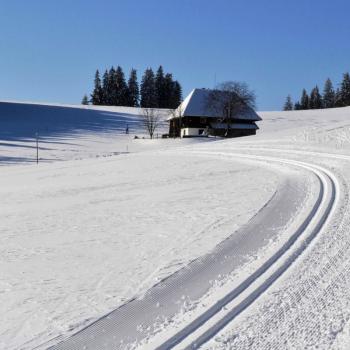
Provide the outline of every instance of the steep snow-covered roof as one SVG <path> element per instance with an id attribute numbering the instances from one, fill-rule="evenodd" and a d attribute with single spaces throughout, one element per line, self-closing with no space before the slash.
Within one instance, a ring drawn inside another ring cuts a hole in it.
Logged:
<path id="1" fill-rule="evenodd" d="M 212 90 L 208 89 L 194 89 L 184 100 L 178 108 L 178 111 L 182 111 L 182 116 L 188 116 L 211 117 L 219 117 L 215 111 L 211 109 L 208 105 L 208 97 Z M 255 121 L 259 121 L 262 120 L 257 114 L 254 110 L 247 106 L 236 112 L 236 117 L 240 119 Z"/>

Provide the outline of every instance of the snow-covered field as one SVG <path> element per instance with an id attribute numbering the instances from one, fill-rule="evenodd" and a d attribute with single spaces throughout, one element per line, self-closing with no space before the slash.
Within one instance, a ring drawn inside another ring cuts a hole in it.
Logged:
<path id="1" fill-rule="evenodd" d="M 237 242 L 233 255 L 243 255 L 231 272 L 217 278 L 196 301 L 184 299 L 178 311 L 149 331 L 136 347 L 153 349 L 184 328 L 258 269 L 278 250 L 285 252 L 239 296 L 204 324 L 203 332 L 211 330 L 230 309 L 241 305 L 246 292 L 252 301 L 203 344 L 203 348 L 265 349 L 300 348 L 348 349 L 350 330 L 350 248 L 348 194 L 350 167 L 350 108 L 316 111 L 284 112 L 263 112 L 258 136 L 229 140 L 205 140 L 133 139 L 134 135 L 142 136 L 137 110 L 112 108 L 88 109 L 0 103 L 0 174 L 2 202 L 0 216 L 1 251 L 0 260 L 0 349 L 42 349 L 59 342 L 134 297 L 142 300 L 151 287 L 196 259 L 212 251 L 218 244 L 268 212 L 269 205 L 280 201 L 274 222 L 260 222 L 267 227 L 246 245 Z M 322 199 L 307 228 L 292 245 L 288 239 L 310 213 L 320 191 L 322 181 Z M 40 163 L 35 165 L 35 131 L 40 135 Z M 265 290 L 254 298 L 255 284 L 262 284 Z M 307 238 L 313 224 L 315 236 L 312 240 Z M 283 272 L 272 280 L 270 270 Z M 324 216 L 327 220 L 321 227 L 317 219 Z M 130 135 L 125 135 L 125 124 L 130 126 Z M 294 255 L 292 263 L 287 265 L 289 253 Z M 196 341 L 197 334 L 191 333 L 188 338 Z M 119 344 L 109 348 L 128 348 Z M 283 201 L 292 203 L 283 209 Z"/>
<path id="2" fill-rule="evenodd" d="M 0 336 L 2 344 L 16 349 L 19 345 L 30 348 L 71 329 L 81 326 L 118 306 L 130 298 L 141 294 L 162 278 L 167 276 L 191 260 L 201 255 L 225 238 L 254 214 L 256 209 L 264 205 L 274 191 L 278 178 L 271 171 L 249 165 L 188 156 L 175 155 L 171 156 L 151 153 L 126 155 L 94 160 L 71 161 L 42 165 L 39 170 L 36 166 L 13 167 L 1 170 L 1 265 L 1 309 Z M 255 203 L 246 194 L 247 187 L 256 192 Z M 268 179 L 253 180 L 259 173 Z"/>
<path id="3" fill-rule="evenodd" d="M 142 112 L 140 108 L 120 107 L 53 105 L 43 105 L 23 103 L 0 102 L 0 145 L 1 149 L 0 160 L 0 165 L 36 162 L 36 134 L 38 135 L 39 155 L 40 162 L 43 163 L 61 160 L 78 159 L 106 156 L 129 152 L 137 152 L 141 150 L 158 148 L 164 145 L 141 138 L 146 137 L 140 116 Z M 159 110 L 161 122 L 155 136 L 160 138 L 162 134 L 168 132 L 168 127 L 165 120 L 170 111 L 165 110 Z M 128 127 L 129 134 L 125 134 Z M 141 139 L 135 139 L 136 135 Z"/>

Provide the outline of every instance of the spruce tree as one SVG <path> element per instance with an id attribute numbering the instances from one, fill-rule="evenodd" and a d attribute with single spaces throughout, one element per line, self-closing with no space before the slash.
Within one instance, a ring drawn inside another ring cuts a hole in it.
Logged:
<path id="1" fill-rule="evenodd" d="M 84 105 L 88 105 L 89 103 L 88 96 L 85 94 L 83 97 L 81 104 Z"/>
<path id="2" fill-rule="evenodd" d="M 114 101 L 114 105 L 119 106 L 127 106 L 129 102 L 128 89 L 125 79 L 124 73 L 121 67 L 119 65 L 116 70 L 115 69 L 113 84 L 114 82 L 113 89 Z"/>
<path id="3" fill-rule="evenodd" d="M 294 110 L 301 110 L 302 108 L 300 102 L 296 102 L 294 105 Z"/>
<path id="4" fill-rule="evenodd" d="M 350 75 L 349 73 L 345 73 L 343 76 L 343 79 L 341 84 L 340 93 L 340 102 L 341 106 L 350 106 Z"/>
<path id="5" fill-rule="evenodd" d="M 300 103 L 301 107 L 302 110 L 306 110 L 309 109 L 309 97 L 305 89 L 303 89 Z"/>
<path id="6" fill-rule="evenodd" d="M 179 82 L 177 80 L 173 82 L 171 98 L 170 105 L 166 108 L 176 109 L 180 104 L 182 100 L 182 88 Z"/>
<path id="7" fill-rule="evenodd" d="M 293 105 L 292 100 L 290 95 L 288 95 L 285 102 L 283 109 L 285 111 L 289 111 L 293 110 Z"/>
<path id="8" fill-rule="evenodd" d="M 173 98 L 174 82 L 172 76 L 172 74 L 168 73 L 167 73 L 164 78 L 163 91 L 163 108 L 171 108 L 171 107 L 173 103 Z"/>
<path id="9" fill-rule="evenodd" d="M 109 78 L 109 74 L 107 70 L 106 70 L 103 76 L 102 87 L 102 95 L 103 105 L 110 105 L 111 95 L 110 97 Z"/>
<path id="10" fill-rule="evenodd" d="M 322 98 L 319 92 L 318 86 L 315 86 L 312 90 L 310 94 L 309 105 L 309 109 L 318 109 L 322 108 Z"/>
<path id="11" fill-rule="evenodd" d="M 323 107 L 326 108 L 331 108 L 335 107 L 335 92 L 331 80 L 328 78 L 325 83 L 323 93 Z"/>
<path id="12" fill-rule="evenodd" d="M 161 66 L 159 66 L 155 78 L 155 85 L 157 97 L 157 107 L 160 108 L 166 108 L 167 100 L 166 102 L 165 89 L 165 81 L 163 67 Z"/>
<path id="13" fill-rule="evenodd" d="M 339 88 L 337 88 L 335 95 L 335 104 L 334 102 L 335 107 L 340 107 L 344 106 L 342 104 L 341 92 Z"/>
<path id="14" fill-rule="evenodd" d="M 117 89 L 116 78 L 116 71 L 113 66 L 112 66 L 108 73 L 108 77 L 107 94 L 109 96 L 108 103 L 109 101 L 109 105 L 114 106 L 118 105 Z"/>
<path id="15" fill-rule="evenodd" d="M 144 73 L 141 83 L 141 107 L 148 108 L 153 108 L 157 107 L 157 96 L 155 84 L 155 79 L 153 70 L 149 67 Z"/>
<path id="16" fill-rule="evenodd" d="M 99 70 L 96 70 L 94 82 L 94 89 L 92 94 L 91 95 L 91 101 L 93 105 L 102 105 L 103 103 L 103 94 L 100 76 Z"/>
<path id="17" fill-rule="evenodd" d="M 129 96 L 128 106 L 134 107 L 138 107 L 139 105 L 139 88 L 137 80 L 137 71 L 134 69 L 132 69 L 130 73 L 130 76 L 128 82 L 128 98 Z"/>
<path id="18" fill-rule="evenodd" d="M 95 105 L 136 106 L 140 106 L 150 108 L 176 108 L 181 103 L 182 97 L 182 89 L 179 82 L 173 80 L 172 74 L 168 73 L 166 75 L 160 65 L 155 76 L 151 67 L 145 70 L 140 87 L 137 80 L 137 73 L 135 69 L 131 70 L 127 83 L 122 69 L 119 65 L 116 69 L 112 66 L 109 70 L 106 70 L 101 80 L 99 70 L 96 71 L 94 82 L 94 89 L 91 95 L 91 102 Z"/>

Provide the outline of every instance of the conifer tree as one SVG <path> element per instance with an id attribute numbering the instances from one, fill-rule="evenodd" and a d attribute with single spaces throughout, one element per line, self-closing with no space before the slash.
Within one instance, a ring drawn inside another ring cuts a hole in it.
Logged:
<path id="1" fill-rule="evenodd" d="M 106 70 L 103 76 L 102 87 L 102 93 L 103 99 L 102 97 L 103 103 L 101 104 L 106 105 L 110 105 L 110 97 L 109 78 L 109 74 L 107 70 Z"/>
<path id="2" fill-rule="evenodd" d="M 117 92 L 116 75 L 116 71 L 114 67 L 112 66 L 108 73 L 107 95 L 108 97 L 108 105 L 112 106 L 116 106 L 118 101 Z"/>
<path id="3" fill-rule="evenodd" d="M 343 79 L 341 84 L 340 93 L 340 102 L 341 106 L 350 106 L 350 75 L 349 73 L 345 73 L 343 76 Z"/>
<path id="4" fill-rule="evenodd" d="M 331 108 L 335 107 L 335 92 L 331 80 L 328 78 L 325 83 L 323 93 L 323 108 Z"/>
<path id="5" fill-rule="evenodd" d="M 173 95 L 174 82 L 172 76 L 172 74 L 168 73 L 167 73 L 164 78 L 163 91 L 163 108 L 171 108 Z"/>
<path id="6" fill-rule="evenodd" d="M 166 108 L 176 109 L 180 104 L 182 100 L 182 88 L 179 82 L 177 80 L 173 82 L 172 93 L 171 97 L 171 101 L 170 105 Z"/>
<path id="7" fill-rule="evenodd" d="M 296 102 L 294 105 L 294 110 L 301 110 L 302 108 L 300 102 Z"/>
<path id="8" fill-rule="evenodd" d="M 303 89 L 300 103 L 301 107 L 302 110 L 306 110 L 309 109 L 309 97 L 305 89 Z"/>
<path id="9" fill-rule="evenodd" d="M 91 95 L 91 102 L 96 105 L 134 106 L 140 106 L 150 108 L 176 108 L 181 103 L 182 97 L 182 89 L 179 82 L 173 80 L 172 74 L 169 73 L 165 74 L 162 66 L 159 66 L 156 76 L 151 68 L 145 70 L 140 87 L 137 80 L 137 73 L 135 69 L 131 70 L 127 83 L 122 69 L 119 65 L 116 69 L 112 66 L 109 70 L 106 70 L 101 80 L 99 70 L 96 71 L 94 83 L 94 89 Z"/>
<path id="10" fill-rule="evenodd" d="M 285 111 L 289 111 L 293 110 L 293 105 L 292 100 L 290 95 L 288 95 L 285 102 L 283 109 Z"/>
<path id="11" fill-rule="evenodd" d="M 137 80 L 137 71 L 134 69 L 132 69 L 130 73 L 130 76 L 128 82 L 128 98 L 129 96 L 128 106 L 134 107 L 138 107 L 139 105 L 139 88 Z"/>
<path id="12" fill-rule="evenodd" d="M 113 100 L 113 104 L 117 106 L 127 106 L 129 102 L 128 89 L 125 79 L 124 73 L 121 67 L 119 66 L 118 66 L 114 73 L 113 86 L 113 94 L 114 98 Z"/>
<path id="13" fill-rule="evenodd" d="M 309 109 L 318 109 L 322 108 L 322 98 L 319 92 L 318 86 L 315 86 L 312 90 L 310 94 L 309 105 Z"/>
<path id="14" fill-rule="evenodd" d="M 334 102 L 335 107 L 340 107 L 344 106 L 342 104 L 341 92 L 339 88 L 337 88 L 335 95 L 335 104 Z"/>
<path id="15" fill-rule="evenodd" d="M 81 104 L 84 105 L 88 105 L 89 103 L 88 96 L 85 94 L 83 97 Z"/>
<path id="16" fill-rule="evenodd" d="M 163 67 L 161 66 L 159 66 L 155 78 L 155 85 L 157 97 L 157 107 L 160 108 L 166 108 L 167 101 L 166 103 L 165 81 Z"/>
<path id="17" fill-rule="evenodd" d="M 94 89 L 92 94 L 91 95 L 91 101 L 93 105 L 102 105 L 103 103 L 103 94 L 100 76 L 99 70 L 96 70 L 94 82 Z"/>
<path id="18" fill-rule="evenodd" d="M 141 83 L 141 107 L 148 108 L 153 108 L 157 107 L 157 96 L 155 84 L 155 79 L 153 70 L 149 67 L 144 73 Z"/>

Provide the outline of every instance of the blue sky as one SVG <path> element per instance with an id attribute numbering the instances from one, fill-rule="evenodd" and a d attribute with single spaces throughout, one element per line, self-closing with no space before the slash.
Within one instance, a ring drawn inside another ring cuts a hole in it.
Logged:
<path id="1" fill-rule="evenodd" d="M 350 2 L 346 0 L 214 0 L 135 0 L 131 1 L 105 0 L 29 0 L 0 0 L 0 99 L 25 100 L 70 103 L 80 103 L 83 94 L 91 91 L 93 78 L 96 68 L 104 69 L 113 65 L 121 65 L 127 74 L 132 66 L 138 70 L 139 78 L 146 67 L 150 66 L 155 69 L 161 64 L 181 82 L 185 96 L 193 87 L 212 87 L 215 81 L 235 80 L 244 81 L 257 93 L 258 110 L 279 110 L 288 94 L 298 99 L 303 87 L 310 89 L 317 83 L 322 87 L 327 76 L 336 84 L 340 81 L 343 73 L 350 70 Z"/>

